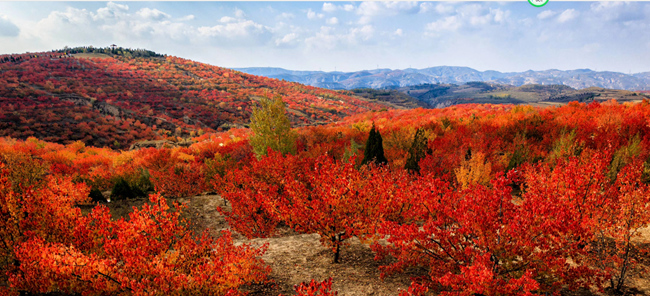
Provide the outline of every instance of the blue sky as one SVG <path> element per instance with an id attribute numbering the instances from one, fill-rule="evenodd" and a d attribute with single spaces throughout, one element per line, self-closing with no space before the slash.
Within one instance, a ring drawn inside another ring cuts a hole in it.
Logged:
<path id="1" fill-rule="evenodd" d="M 650 2 L 565 2 L 551 0 L 545 7 L 535 8 L 523 0 L 514 2 L 214 2 L 0 2 L 0 53 L 17 53 L 29 51 L 43 51 L 71 46 L 93 45 L 100 48 L 114 43 L 121 46 L 146 49 L 225 67 L 280 67 L 297 70 L 350 71 L 380 68 L 400 69 L 439 66 L 466 66 L 481 70 L 513 71 L 586 68 L 631 73 L 650 71 Z"/>

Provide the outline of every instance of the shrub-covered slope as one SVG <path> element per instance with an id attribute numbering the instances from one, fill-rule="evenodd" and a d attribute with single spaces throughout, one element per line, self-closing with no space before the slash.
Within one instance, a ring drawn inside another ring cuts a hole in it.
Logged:
<path id="1" fill-rule="evenodd" d="M 57 51 L 0 56 L 0 135 L 24 139 L 30 136 L 64 144 L 79 140 L 94 146 L 121 148 L 143 139 L 156 139 L 172 136 L 189 136 L 248 124 L 252 106 L 262 97 L 281 96 L 287 105 L 293 125 L 309 125 L 335 121 L 350 115 L 386 107 L 361 98 L 319 88 L 246 74 L 232 70 L 200 63 L 176 57 L 164 56 L 144 50 L 75 48 Z"/>

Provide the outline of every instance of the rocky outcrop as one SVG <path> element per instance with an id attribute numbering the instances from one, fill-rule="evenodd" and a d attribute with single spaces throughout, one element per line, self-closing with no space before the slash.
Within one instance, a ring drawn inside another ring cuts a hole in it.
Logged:
<path id="1" fill-rule="evenodd" d="M 120 117 L 120 114 L 123 113 L 119 107 L 109 104 L 105 102 L 99 102 L 95 101 L 92 105 L 93 109 L 97 110 L 102 114 L 106 115 L 110 115 L 114 117 Z"/>

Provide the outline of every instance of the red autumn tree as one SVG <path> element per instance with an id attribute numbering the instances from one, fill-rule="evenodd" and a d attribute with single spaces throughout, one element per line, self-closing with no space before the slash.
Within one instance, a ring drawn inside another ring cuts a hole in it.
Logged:
<path id="1" fill-rule="evenodd" d="M 474 294 L 493 295 L 518 294 L 526 295 L 539 288 L 538 284 L 533 278 L 538 267 L 542 267 L 546 262 L 533 258 L 535 245 L 530 241 L 520 242 L 512 235 L 523 230 L 517 222 L 518 210 L 512 199 L 508 178 L 501 177 L 493 181 L 491 187 L 475 185 L 456 193 L 447 183 L 423 175 L 418 188 L 413 188 L 409 194 L 414 197 L 413 208 L 404 214 L 412 217 L 417 223 L 404 223 L 386 222 L 380 232 L 389 236 L 387 245 L 376 244 L 372 247 L 377 251 L 379 258 L 389 254 L 398 260 L 394 263 L 382 268 L 382 275 L 401 271 L 410 266 L 423 266 L 429 270 L 429 275 L 423 279 L 415 282 L 409 295 L 419 295 L 428 290 L 440 291 L 445 295 L 470 295 Z"/>
<path id="2" fill-rule="evenodd" d="M 222 211 L 235 229 L 250 237 L 255 237 L 272 235 L 274 229 L 281 222 L 301 233 L 319 233 L 323 244 L 332 248 L 335 262 L 339 261 L 340 248 L 347 243 L 348 238 L 357 237 L 363 240 L 373 238 L 376 233 L 375 229 L 379 221 L 400 219 L 399 213 L 408 206 L 405 188 L 410 185 L 408 174 L 404 171 L 393 172 L 388 169 L 371 166 L 357 170 L 354 162 L 338 162 L 326 155 L 313 159 L 303 159 L 289 155 L 285 157 L 278 153 L 270 152 L 268 156 L 253 161 L 251 168 L 243 168 L 228 174 L 226 184 L 221 190 L 222 194 L 232 205 L 232 212 Z"/>

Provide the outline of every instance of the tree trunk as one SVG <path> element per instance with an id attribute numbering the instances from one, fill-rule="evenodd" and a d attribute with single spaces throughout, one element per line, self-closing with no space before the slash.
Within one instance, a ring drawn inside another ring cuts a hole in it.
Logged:
<path id="1" fill-rule="evenodd" d="M 334 255 L 334 263 L 339 263 L 340 253 L 340 244 L 337 243 L 336 245 L 336 249 Z"/>

